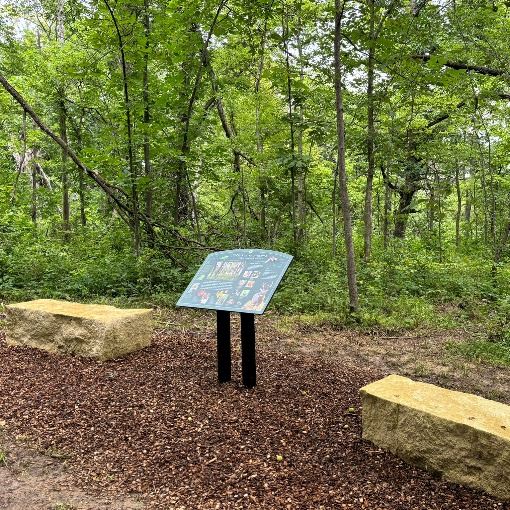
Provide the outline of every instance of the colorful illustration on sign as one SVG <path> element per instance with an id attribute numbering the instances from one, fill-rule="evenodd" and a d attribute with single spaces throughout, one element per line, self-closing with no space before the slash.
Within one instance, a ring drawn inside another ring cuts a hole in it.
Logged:
<path id="1" fill-rule="evenodd" d="M 293 256 L 275 251 L 252 249 L 232 250 L 213 253 L 207 257 L 178 301 L 177 306 L 244 312 L 258 314 L 263 313 L 290 264 Z"/>

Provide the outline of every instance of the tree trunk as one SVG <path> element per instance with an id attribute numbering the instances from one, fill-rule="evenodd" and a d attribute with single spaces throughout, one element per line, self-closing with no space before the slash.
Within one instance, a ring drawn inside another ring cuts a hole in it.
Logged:
<path id="1" fill-rule="evenodd" d="M 132 215 L 131 224 L 133 236 L 133 251 L 137 257 L 140 252 L 140 245 L 141 241 L 140 234 L 140 215 L 138 191 L 138 174 L 134 158 L 134 154 L 131 113 L 131 109 L 127 68 L 127 63 L 124 48 L 124 42 L 116 16 L 108 1 L 109 0 L 103 0 L 109 12 L 117 34 L 118 46 L 121 58 L 121 64 L 123 84 L 124 102 L 125 115 L 126 119 L 127 141 L 128 165 L 131 184 L 131 191 Z"/>
<path id="2" fill-rule="evenodd" d="M 338 136 L 338 167 L 340 200 L 343 219 L 344 233 L 344 237 L 347 259 L 347 270 L 349 297 L 349 305 L 351 312 L 355 312 L 359 309 L 359 305 L 354 248 L 352 233 L 352 223 L 345 162 L 345 130 L 343 105 L 342 72 L 341 47 L 342 35 L 341 26 L 343 14 L 344 0 L 335 0 L 335 35 L 334 42 L 335 84 L 337 132 Z"/>
<path id="3" fill-rule="evenodd" d="M 87 223 L 86 211 L 85 192 L 85 176 L 83 168 L 78 168 L 79 187 L 78 190 L 80 206 L 80 220 L 82 227 L 85 227 Z M 77 144 L 77 148 L 78 154 L 82 151 L 82 138 L 83 116 L 83 111 L 79 123 L 75 130 Z"/>
<path id="4" fill-rule="evenodd" d="M 69 239 L 70 229 L 70 210 L 68 169 L 67 165 L 68 159 L 67 150 L 62 149 L 62 171 L 61 175 L 62 191 L 62 214 L 64 239 L 67 243 Z M 67 143 L 67 114 L 63 97 L 63 91 L 60 89 L 59 96 L 60 94 L 59 107 L 59 114 L 60 136 L 66 145 Z"/>
<path id="5" fill-rule="evenodd" d="M 294 116 L 293 101 L 292 80 L 289 47 L 289 37 L 288 14 L 287 10 L 285 10 L 282 26 L 283 40 L 283 47 L 285 56 L 287 96 L 288 119 L 290 132 L 290 148 L 292 160 L 290 166 L 291 190 L 291 214 L 293 238 L 293 252 L 297 254 L 298 246 L 298 230 L 296 208 L 296 180 L 295 135 Z"/>
<path id="6" fill-rule="evenodd" d="M 296 240 L 297 246 L 302 247 L 305 240 L 307 208 L 306 199 L 306 180 L 307 170 L 304 163 L 303 150 L 304 103 L 304 98 L 300 97 L 298 102 L 297 111 L 299 122 L 296 132 L 297 150 L 298 156 L 296 172 L 296 212 L 297 216 L 296 221 Z M 300 81 L 303 83 L 305 78 L 304 74 L 302 41 L 301 32 L 302 28 L 301 9 L 301 2 L 297 5 L 299 10 L 298 17 L 298 28 L 296 40 L 299 62 L 298 60 Z"/>
<path id="7" fill-rule="evenodd" d="M 261 105 L 260 90 L 265 62 L 265 52 L 267 33 L 268 18 L 269 12 L 265 18 L 264 26 L 262 31 L 259 51 L 260 55 L 255 80 L 255 135 L 257 148 L 257 152 L 261 157 L 264 151 L 264 147 L 261 129 Z M 258 170 L 259 174 L 258 179 L 260 202 L 260 226 L 261 236 L 264 241 L 268 240 L 267 219 L 267 186 L 265 174 L 263 166 L 259 159 Z"/>
<path id="8" fill-rule="evenodd" d="M 385 182 L 384 207 L 383 230 L 383 243 L 384 249 L 387 249 L 389 242 L 390 219 L 390 215 L 392 208 L 392 191 L 389 185 Z"/>
<path id="9" fill-rule="evenodd" d="M 455 183 L 457 198 L 457 205 L 455 227 L 455 237 L 456 247 L 459 248 L 460 244 L 460 226 L 462 211 L 462 196 L 460 184 L 460 170 L 458 164 L 456 164 L 455 171 Z"/>
<path id="10" fill-rule="evenodd" d="M 70 212 L 69 189 L 69 180 L 67 164 L 68 157 L 66 149 L 62 149 L 62 167 L 61 172 L 62 194 L 62 213 L 64 241 L 67 242 L 69 240 L 70 228 Z M 61 139 L 67 144 L 67 114 L 65 104 L 65 91 L 61 85 L 57 88 L 58 104 L 58 109 L 60 132 Z M 65 33 L 64 12 L 66 0 L 58 0 L 56 14 L 56 39 L 62 46 L 65 42 Z"/>
<path id="11" fill-rule="evenodd" d="M 190 216 L 190 201 L 188 183 L 189 182 L 187 161 L 189 157 L 191 149 L 190 130 L 192 120 L 199 91 L 201 85 L 210 42 L 219 17 L 228 0 L 220 0 L 219 4 L 207 35 L 203 43 L 200 53 L 200 60 L 195 77 L 190 97 L 187 101 L 187 105 L 180 118 L 182 129 L 182 140 L 179 160 L 177 165 L 175 198 L 174 209 L 174 220 L 177 225 Z M 183 98 L 187 92 L 190 85 L 187 75 L 186 69 L 183 69 L 184 79 L 182 94 Z M 191 31 L 198 31 L 198 28 L 193 24 Z"/>
<path id="12" fill-rule="evenodd" d="M 32 163 L 31 182 L 32 186 L 31 203 L 31 219 L 35 227 L 37 223 L 37 164 L 34 160 Z"/>
<path id="13" fill-rule="evenodd" d="M 367 157 L 368 163 L 365 196 L 364 219 L 364 257 L 367 262 L 370 258 L 372 249 L 373 211 L 373 183 L 375 171 L 375 123 L 374 100 L 375 48 L 375 7 L 374 0 L 369 0 L 369 32 L 369 47 L 367 69 L 367 99 L 368 103 L 367 110 L 368 115 L 367 122 Z"/>
<path id="14" fill-rule="evenodd" d="M 150 148 L 150 139 L 149 132 L 151 120 L 150 107 L 149 82 L 149 68 L 148 70 L 149 59 L 150 39 L 151 31 L 149 9 L 149 0 L 144 0 L 144 9 L 143 20 L 145 39 L 144 66 L 143 69 L 143 120 L 144 128 L 143 145 L 144 161 L 144 169 L 147 180 L 145 195 L 145 213 L 148 218 L 152 220 L 153 212 L 153 194 L 152 171 L 152 166 Z M 149 247 L 154 247 L 154 242 L 153 234 L 150 229 L 146 229 L 148 242 Z"/>
<path id="15" fill-rule="evenodd" d="M 416 190 L 398 190 L 399 198 L 399 202 L 395 220 L 394 237 L 401 239 L 404 239 L 406 234 L 407 224 L 410 212 L 410 207 L 412 203 Z"/>

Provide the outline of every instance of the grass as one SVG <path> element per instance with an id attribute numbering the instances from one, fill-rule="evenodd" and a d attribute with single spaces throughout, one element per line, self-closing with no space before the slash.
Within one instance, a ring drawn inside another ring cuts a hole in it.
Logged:
<path id="1" fill-rule="evenodd" d="M 2 467 L 6 465 L 7 459 L 7 455 L 4 451 L 0 450 L 0 467 Z"/>
<path id="2" fill-rule="evenodd" d="M 494 365 L 501 366 L 510 366 L 510 343 L 505 343 L 495 342 L 484 340 L 472 340 L 474 341 L 462 342 L 449 342 L 446 346 L 447 350 L 455 354 L 460 355 L 474 361 L 483 362 L 487 362 Z"/>

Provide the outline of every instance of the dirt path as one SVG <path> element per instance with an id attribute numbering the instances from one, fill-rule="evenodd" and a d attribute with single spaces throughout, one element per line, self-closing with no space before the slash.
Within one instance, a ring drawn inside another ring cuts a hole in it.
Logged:
<path id="1" fill-rule="evenodd" d="M 375 335 L 366 335 L 351 331 L 337 331 L 325 328 L 320 330 L 304 331 L 298 327 L 292 332 L 270 342 L 272 348 L 337 359 L 358 367 L 368 367 L 374 372 L 383 376 L 394 373 L 456 390 L 473 393 L 495 400 L 510 404 L 510 368 L 500 367 L 485 363 L 471 361 L 461 356 L 452 353 L 446 346 L 450 343 L 462 342 L 468 339 L 468 334 L 462 330 L 413 332 L 397 336 Z"/>

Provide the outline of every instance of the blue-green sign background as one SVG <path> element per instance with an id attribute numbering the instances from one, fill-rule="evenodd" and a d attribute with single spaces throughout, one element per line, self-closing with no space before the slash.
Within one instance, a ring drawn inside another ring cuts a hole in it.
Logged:
<path id="1" fill-rule="evenodd" d="M 260 314 L 264 312 L 293 258 L 291 255 L 275 251 L 254 249 L 240 249 L 212 253 L 207 257 L 178 301 L 177 306 L 209 309 Z"/>

